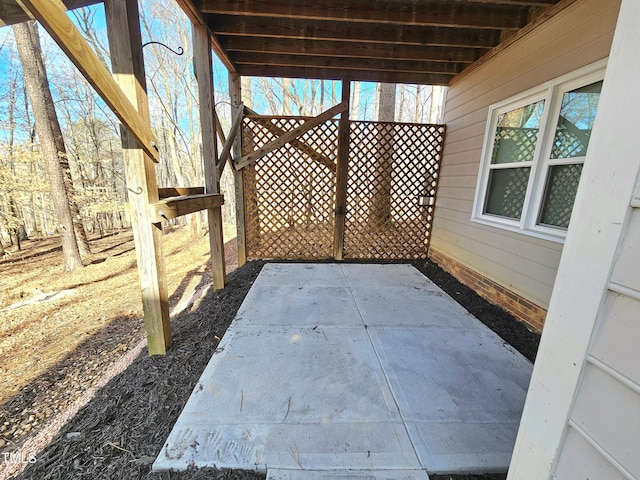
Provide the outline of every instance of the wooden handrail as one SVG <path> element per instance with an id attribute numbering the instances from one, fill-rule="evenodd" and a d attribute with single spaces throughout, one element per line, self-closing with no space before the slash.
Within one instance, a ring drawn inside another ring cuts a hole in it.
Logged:
<path id="1" fill-rule="evenodd" d="M 198 195 L 191 195 L 166 198 L 155 203 L 149 205 L 152 222 L 156 223 L 203 210 L 221 207 L 224 203 L 224 196 L 221 194 L 202 194 Z"/>
<path id="2" fill-rule="evenodd" d="M 204 187 L 169 187 L 165 188 L 158 188 L 158 193 L 159 199 L 165 199 L 173 197 L 198 195 L 205 194 L 205 190 Z"/>

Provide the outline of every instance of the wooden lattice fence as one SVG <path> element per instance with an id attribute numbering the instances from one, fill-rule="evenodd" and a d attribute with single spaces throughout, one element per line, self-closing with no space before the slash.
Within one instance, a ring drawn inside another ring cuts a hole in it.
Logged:
<path id="1" fill-rule="evenodd" d="M 444 126 L 436 125 L 366 122 L 351 122 L 344 246 L 344 256 L 348 258 L 385 258 L 392 259 L 425 258 L 432 219 L 444 130 Z M 338 129 L 338 121 L 330 120 L 309 131 L 297 139 L 266 155 L 243 170 L 246 244 L 247 258 L 329 258 L 333 255 Z M 300 117 L 268 117 L 251 115 L 244 118 L 242 132 L 243 155 L 250 153 L 304 123 L 305 119 Z"/>

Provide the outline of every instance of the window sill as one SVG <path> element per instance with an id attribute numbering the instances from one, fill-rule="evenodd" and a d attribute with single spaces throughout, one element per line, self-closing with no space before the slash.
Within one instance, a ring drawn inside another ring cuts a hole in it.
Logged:
<path id="1" fill-rule="evenodd" d="M 518 225 L 515 225 L 507 220 L 503 220 L 496 218 L 484 216 L 470 218 L 472 222 L 513 232 L 561 244 L 564 244 L 566 235 L 566 231 L 563 231 L 556 233 L 550 228 L 522 228 Z"/>

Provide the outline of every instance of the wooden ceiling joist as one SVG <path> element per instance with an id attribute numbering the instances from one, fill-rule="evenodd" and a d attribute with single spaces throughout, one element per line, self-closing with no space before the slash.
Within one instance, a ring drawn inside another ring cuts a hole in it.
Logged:
<path id="1" fill-rule="evenodd" d="M 483 48 L 492 48 L 500 42 L 503 30 L 495 29 L 482 29 L 472 28 L 405 26 L 401 27 L 385 24 L 367 24 L 361 23 L 345 24 L 333 21 L 321 21 L 305 22 L 304 20 L 266 17 L 247 17 L 228 15 L 207 15 L 207 21 L 216 35 L 235 35 L 249 37 L 256 36 L 261 37 L 284 38 L 295 40 L 303 39 L 326 40 L 350 40 L 365 43 L 386 43 L 413 45 Z"/>
<path id="2" fill-rule="evenodd" d="M 188 4 L 207 24 L 221 51 L 223 62 L 232 64 L 232 73 L 245 76 L 257 76 L 348 80 L 446 85 L 476 62 L 524 30 L 535 20 L 541 18 L 562 0 L 324 0 L 177 0 L 182 4 Z"/>
<path id="3" fill-rule="evenodd" d="M 462 69 L 462 65 L 456 63 L 423 61 L 410 61 L 384 60 L 367 58 L 323 57 L 305 57 L 293 55 L 266 55 L 240 52 L 230 56 L 237 66 L 252 65 L 268 65 L 283 67 L 307 67 L 341 69 L 346 70 L 345 75 L 348 76 L 348 70 L 363 70 L 397 72 L 434 73 L 445 73 L 454 74 Z"/>
<path id="4" fill-rule="evenodd" d="M 406 0 L 402 2 L 391 2 L 384 0 L 351 0 L 347 8 L 343 0 L 298 0 L 294 6 L 287 0 L 272 0 L 268 2 L 253 0 L 196 0 L 196 7 L 205 14 L 228 14 L 248 16 L 259 16 L 277 18 L 295 18 L 309 20 L 329 20 L 353 23 L 370 23 L 403 25 L 465 27 L 502 29 L 519 29 L 528 22 L 528 9 L 522 5 L 511 2 L 500 4 L 488 4 L 452 2 L 448 0 Z"/>
<path id="5" fill-rule="evenodd" d="M 448 85 L 454 74 L 449 74 L 402 72 L 362 70 L 346 70 L 338 68 L 320 68 L 291 66 L 287 67 L 267 65 L 238 65 L 238 70 L 241 75 L 264 77 L 276 77 L 312 79 L 342 80 L 346 78 L 351 80 L 403 84 L 444 85 Z"/>
<path id="6" fill-rule="evenodd" d="M 518 5 L 530 7 L 549 7 L 559 2 L 556 0 L 464 0 L 470 3 L 488 4 L 489 3 L 493 4 L 512 5 Z"/>
<path id="7" fill-rule="evenodd" d="M 288 39 L 264 37 L 219 36 L 219 40 L 224 49 L 231 55 L 237 52 L 250 52 L 268 55 L 292 55 L 355 58 L 434 61 L 464 63 L 471 63 L 490 50 L 485 48 L 475 48 L 405 45 L 374 43 L 360 43 L 356 41 L 336 41 L 303 39 L 293 42 Z"/>

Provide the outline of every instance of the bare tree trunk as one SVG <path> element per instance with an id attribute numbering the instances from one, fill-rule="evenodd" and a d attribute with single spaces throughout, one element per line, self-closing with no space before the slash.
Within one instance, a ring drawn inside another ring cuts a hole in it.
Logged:
<path id="1" fill-rule="evenodd" d="M 253 108 L 253 97 L 251 77 L 243 76 L 241 79 L 241 88 L 243 98 L 243 102 L 248 108 Z"/>
<path id="2" fill-rule="evenodd" d="M 55 110 L 44 65 L 40 43 L 35 22 L 31 21 L 21 24 L 13 25 L 13 29 L 19 54 L 23 69 L 23 73 L 34 115 L 37 131 L 40 141 L 42 154 L 46 164 L 51 188 L 51 194 L 61 228 L 65 271 L 70 271 L 83 266 L 76 237 L 72 212 L 70 208 L 70 198 L 68 192 L 72 191 L 71 178 L 62 135 Z"/>
<path id="3" fill-rule="evenodd" d="M 361 119 L 360 114 L 361 92 L 361 82 L 357 81 L 353 81 L 353 95 L 352 106 L 351 110 L 352 110 L 353 119 Z"/>
<path id="4" fill-rule="evenodd" d="M 283 115 L 292 115 L 291 106 L 291 80 L 287 78 L 282 78 L 283 90 Z"/>
<path id="5" fill-rule="evenodd" d="M 431 98 L 429 118 L 428 123 L 441 123 L 442 107 L 442 102 L 445 90 L 446 87 L 436 85 L 432 87 L 432 91 Z"/>
<path id="6" fill-rule="evenodd" d="M 403 117 L 404 117 L 405 105 L 405 97 L 407 94 L 407 90 L 405 86 L 406 85 L 401 84 L 400 87 L 400 92 L 399 96 L 400 98 L 400 102 L 398 112 L 398 121 L 403 122 L 401 121 L 405 121 Z"/>
<path id="7" fill-rule="evenodd" d="M 417 123 L 421 123 L 421 117 L 420 113 L 421 107 L 420 109 L 421 105 L 420 99 L 421 101 L 422 86 L 417 84 L 416 89 L 416 95 L 415 108 L 413 122 Z"/>
<path id="8" fill-rule="evenodd" d="M 9 119 L 8 159 L 10 164 L 12 174 L 15 179 L 16 176 L 14 149 L 15 115 L 15 107 L 16 79 L 11 71 L 10 76 L 9 107 Z M 10 229 L 10 236 L 14 245 L 19 252 L 21 249 L 21 241 L 27 239 L 26 231 L 23 220 L 14 197 L 14 192 L 8 192 L 10 211 L 11 216 L 14 218 L 14 227 Z"/>
<path id="9" fill-rule="evenodd" d="M 393 126 L 387 125 L 382 125 L 379 130 L 377 142 L 376 167 L 376 186 L 372 203 L 370 218 L 370 222 L 375 226 L 380 226 L 390 220 L 391 214 L 391 189 L 393 166 Z M 395 118 L 395 102 L 396 84 L 379 84 L 378 122 L 393 122 Z"/>

